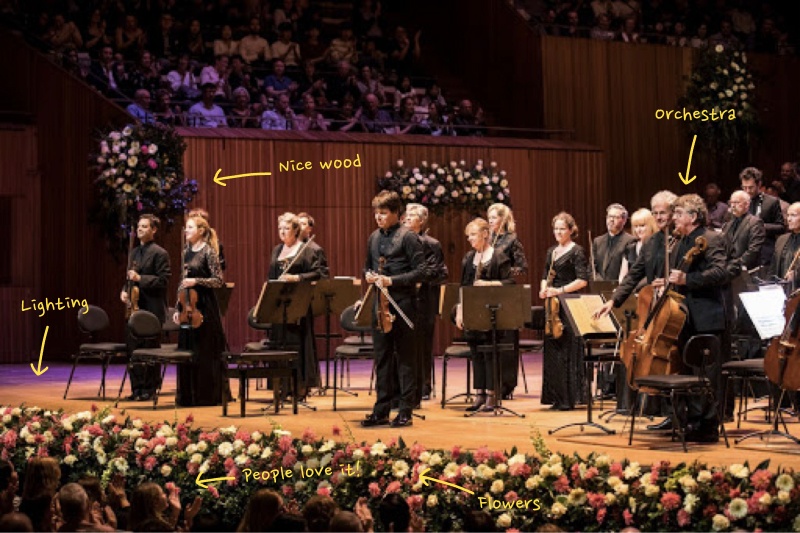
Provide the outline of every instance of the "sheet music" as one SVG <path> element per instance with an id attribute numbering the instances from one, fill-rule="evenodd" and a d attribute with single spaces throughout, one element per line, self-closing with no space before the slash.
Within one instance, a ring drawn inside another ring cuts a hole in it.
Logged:
<path id="1" fill-rule="evenodd" d="M 758 291 L 748 292 L 743 292 L 739 295 L 746 310 L 761 339 L 765 340 L 782 335 L 785 326 L 784 307 L 786 297 L 782 288 L 777 285 L 761 286 Z"/>
<path id="2" fill-rule="evenodd" d="M 596 321 L 591 318 L 594 311 L 603 305 L 604 301 L 600 295 L 581 295 L 580 297 L 574 298 L 563 298 L 561 301 L 567 305 L 574 320 L 579 329 L 576 335 L 583 336 L 590 334 L 608 334 L 615 337 L 618 332 L 609 314 Z"/>

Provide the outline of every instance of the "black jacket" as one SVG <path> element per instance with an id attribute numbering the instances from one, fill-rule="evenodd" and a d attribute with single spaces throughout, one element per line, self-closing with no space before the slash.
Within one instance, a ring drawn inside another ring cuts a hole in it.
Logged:
<path id="1" fill-rule="evenodd" d="M 727 268 L 731 277 L 738 275 L 744 267 L 751 270 L 760 265 L 761 251 L 765 238 L 765 229 L 763 221 L 758 217 L 746 213 L 741 219 L 735 233 L 731 231 L 737 218 L 733 217 L 724 224 L 722 229 L 727 249 L 728 263 Z"/>
<path id="2" fill-rule="evenodd" d="M 613 245 L 609 249 L 609 235 L 608 233 L 595 238 L 592 243 L 592 252 L 594 259 L 594 267 L 596 275 L 595 280 L 602 280 L 617 281 L 619 277 L 623 258 L 625 255 L 626 248 L 629 243 L 635 241 L 635 237 L 625 232 L 623 232 L 615 238 Z"/>

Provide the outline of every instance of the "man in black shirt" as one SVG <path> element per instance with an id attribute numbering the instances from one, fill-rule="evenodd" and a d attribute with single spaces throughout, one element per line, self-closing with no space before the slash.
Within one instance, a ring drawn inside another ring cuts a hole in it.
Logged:
<path id="1" fill-rule="evenodd" d="M 297 215 L 300 225 L 301 233 L 300 237 L 303 241 L 308 243 L 309 251 L 312 253 L 314 269 L 319 273 L 319 279 L 327 279 L 329 276 L 329 271 L 326 254 L 323 248 L 315 241 L 308 242 L 314 232 L 315 220 L 308 213 L 302 212 Z"/>
<path id="2" fill-rule="evenodd" d="M 762 172 L 754 167 L 746 167 L 740 174 L 741 189 L 751 196 L 751 201 L 749 209 L 750 214 L 759 217 L 764 223 L 766 235 L 761 251 L 761 255 L 759 264 L 768 266 L 771 261 L 777 237 L 786 231 L 779 200 L 760 191 L 762 184 Z"/>
<path id="3" fill-rule="evenodd" d="M 153 241 L 160 225 L 159 217 L 149 214 L 140 216 L 137 227 L 137 236 L 141 244 L 133 250 L 129 262 L 126 278 L 135 284 L 139 289 L 138 305 L 140 309 L 153 313 L 163 325 L 166 317 L 166 292 L 171 273 L 168 253 Z M 131 383 L 132 395 L 127 399 L 147 401 L 155 393 L 160 375 L 160 365 L 136 365 L 131 370 Z M 128 343 L 130 351 L 145 346 L 129 338 Z M 128 302 L 129 296 L 124 286 L 119 297 L 124 303 Z"/>
<path id="4" fill-rule="evenodd" d="M 412 413 L 416 400 L 415 384 L 416 335 L 402 317 L 400 311 L 408 317 L 412 323 L 416 322 L 416 283 L 422 281 L 425 271 L 425 264 L 422 245 L 417 235 L 401 225 L 399 221 L 404 206 L 396 192 L 382 191 L 372 201 L 378 228 L 369 236 L 365 266 L 365 278 L 367 283 L 374 284 L 373 337 L 375 356 L 376 390 L 377 399 L 372 412 L 360 423 L 364 427 L 388 425 L 392 399 L 399 394 L 399 414 L 390 424 L 394 427 L 410 426 L 412 422 Z M 382 295 L 381 288 L 386 289 L 400 310 L 389 304 L 389 312 L 396 317 L 387 333 L 381 330 L 379 299 Z"/>
<path id="5" fill-rule="evenodd" d="M 407 205 L 404 225 L 414 233 L 418 234 L 423 247 L 423 252 L 425 259 L 425 273 L 417 293 L 417 321 L 414 334 L 417 341 L 417 372 L 416 376 L 417 404 L 422 400 L 430 399 L 432 379 L 432 357 L 435 323 L 435 318 L 438 312 L 439 293 L 441 284 L 447 280 L 448 270 L 444 262 L 444 255 L 441 245 L 438 240 L 428 235 L 423 229 L 427 223 L 429 210 L 420 204 L 413 203 Z"/>

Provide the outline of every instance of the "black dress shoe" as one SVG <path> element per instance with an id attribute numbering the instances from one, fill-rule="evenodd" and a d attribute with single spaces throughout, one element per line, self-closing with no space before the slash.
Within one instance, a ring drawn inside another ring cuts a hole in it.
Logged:
<path id="1" fill-rule="evenodd" d="M 701 430 L 688 431 L 685 435 L 685 440 L 690 442 L 709 443 L 715 443 L 719 441 L 719 435 L 718 430 Z"/>
<path id="2" fill-rule="evenodd" d="M 413 423 L 411 415 L 406 413 L 399 413 L 391 422 L 391 427 L 397 428 L 398 427 L 404 427 L 413 425 Z"/>
<path id="3" fill-rule="evenodd" d="M 146 393 L 142 393 L 137 397 L 137 401 L 148 401 L 152 399 L 152 395 L 149 393 L 144 392 Z"/>
<path id="4" fill-rule="evenodd" d="M 125 398 L 125 400 L 130 401 L 138 401 L 139 399 L 139 394 L 137 393 L 133 393 Z"/>
<path id="5" fill-rule="evenodd" d="M 365 419 L 361 421 L 361 427 L 372 427 L 386 425 L 390 424 L 388 417 L 379 417 L 374 414 L 368 414 Z"/>
<path id="6" fill-rule="evenodd" d="M 673 426 L 672 419 L 668 417 L 661 421 L 661 423 L 648 425 L 646 426 L 647 430 L 657 431 L 668 430 L 672 430 Z"/>
<path id="7" fill-rule="evenodd" d="M 574 406 L 572 406 L 564 404 L 556 404 L 553 408 L 554 410 L 561 411 L 569 411 L 574 410 Z"/>
<path id="8" fill-rule="evenodd" d="M 482 406 L 486 403 L 487 396 L 484 394 L 478 394 L 473 402 L 471 406 L 466 408 L 466 412 L 472 412 L 480 410 Z"/>

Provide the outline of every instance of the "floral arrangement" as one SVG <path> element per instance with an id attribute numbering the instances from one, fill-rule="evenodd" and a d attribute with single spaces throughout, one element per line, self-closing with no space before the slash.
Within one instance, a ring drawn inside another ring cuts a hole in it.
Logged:
<path id="1" fill-rule="evenodd" d="M 148 213 L 156 214 L 168 227 L 183 214 L 197 192 L 197 182 L 185 178 L 183 168 L 183 154 L 186 148 L 185 142 L 173 129 L 162 126 L 136 125 L 126 127 L 120 131 L 112 130 L 100 134 L 97 152 L 90 154 L 90 163 L 93 169 L 94 183 L 97 190 L 97 205 L 92 213 L 91 220 L 98 224 L 112 251 L 116 254 L 127 246 L 129 234 L 141 214 Z"/>
<path id="2" fill-rule="evenodd" d="M 475 215 L 485 212 L 493 203 L 503 203 L 511 206 L 510 191 L 506 171 L 499 169 L 497 163 L 493 161 L 486 168 L 480 158 L 474 166 L 468 167 L 465 161 L 452 161 L 447 165 L 441 166 L 436 163 L 421 162 L 419 166 L 406 167 L 403 160 L 398 160 L 395 168 L 386 172 L 385 176 L 377 180 L 378 190 L 391 190 L 397 192 L 405 203 L 420 203 L 433 213 L 441 215 L 448 207 L 466 210 Z"/>
<path id="3" fill-rule="evenodd" d="M 349 431 L 333 427 L 333 439 L 320 438 L 308 429 L 298 439 L 274 424 L 270 432 L 251 432 L 232 427 L 203 431 L 193 428 L 191 417 L 182 423 L 149 423 L 137 418 L 120 418 L 103 409 L 74 413 L 22 407 L 0 407 L 0 457 L 11 460 L 21 474 L 30 456 L 59 457 L 64 483 L 88 474 L 98 475 L 106 483 L 118 474 L 127 478 L 129 488 L 148 480 L 164 485 L 173 482 L 188 502 L 198 494 L 204 498 L 204 508 L 221 516 L 225 527 L 232 531 L 243 514 L 250 493 L 257 488 L 273 488 L 302 505 L 315 494 L 331 495 L 343 508 L 352 508 L 360 496 L 368 496 L 374 512 L 383 494 L 396 492 L 405 496 L 412 510 L 423 515 L 428 531 L 461 531 L 465 513 L 480 507 L 480 499 L 495 501 L 488 510 L 501 530 L 533 530 L 549 522 L 565 530 L 610 531 L 632 526 L 647 531 L 800 530 L 800 475 L 789 469 L 769 470 L 768 462 L 752 467 L 747 463 L 713 468 L 700 463 L 671 465 L 665 461 L 647 466 L 594 453 L 587 458 L 551 453 L 537 435 L 534 439 L 535 453 L 492 451 L 482 447 L 470 452 L 455 446 L 448 450 L 426 448 L 419 443 L 408 447 L 403 441 L 356 443 Z M 296 473 L 291 479 L 244 479 L 244 470 L 261 471 L 283 468 Z M 303 468 L 318 468 L 332 466 L 334 475 L 305 479 L 296 474 Z M 435 482 L 425 487 L 419 477 L 428 468 L 427 475 L 474 491 L 474 495 Z M 203 489 L 195 484 L 199 472 L 205 478 L 232 477 Z M 342 465 L 358 465 L 359 475 L 342 475 Z M 514 503 L 526 499 L 538 500 L 527 509 Z"/>
<path id="4" fill-rule="evenodd" d="M 715 120 L 691 120 L 686 123 L 690 136 L 697 135 L 699 141 L 718 149 L 731 150 L 742 147 L 742 143 L 746 143 L 750 134 L 755 133 L 759 127 L 758 115 L 754 97 L 755 87 L 753 76 L 748 70 L 746 53 L 729 50 L 720 45 L 701 52 L 696 62 L 684 97 L 680 103 L 690 111 L 707 111 L 709 115 L 716 109 L 716 115 L 723 118 Z"/>

